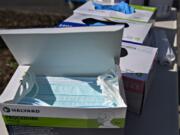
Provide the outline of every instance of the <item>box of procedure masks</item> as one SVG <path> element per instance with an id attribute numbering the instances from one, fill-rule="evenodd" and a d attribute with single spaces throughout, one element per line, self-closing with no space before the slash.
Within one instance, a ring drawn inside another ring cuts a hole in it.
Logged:
<path id="1" fill-rule="evenodd" d="M 74 13 L 77 13 L 87 15 L 92 15 L 99 16 L 105 18 L 114 18 L 126 20 L 130 21 L 145 22 L 149 22 L 150 20 L 153 16 L 156 10 L 156 8 L 154 7 L 149 7 L 137 5 L 130 5 L 135 8 L 135 13 L 131 14 L 125 14 L 117 11 L 107 10 L 95 10 L 95 8 L 92 1 L 89 1 L 87 2 L 80 7 L 75 10 L 74 9 Z"/>
<path id="2" fill-rule="evenodd" d="M 123 47 L 126 51 L 125 56 L 120 58 L 120 67 L 122 71 L 122 73 L 124 85 L 127 101 L 128 109 L 129 111 L 134 112 L 140 114 L 142 110 L 145 103 L 145 101 L 148 96 L 148 92 L 151 88 L 151 85 L 153 81 L 153 77 L 155 70 L 154 66 L 157 52 L 157 48 L 155 48 L 144 46 L 137 45 L 123 42 L 122 45 L 122 49 Z"/>
<path id="3" fill-rule="evenodd" d="M 125 94 L 122 85 L 122 81 L 119 76 L 120 72 L 118 69 L 120 53 L 123 28 L 122 26 L 104 26 L 100 27 L 61 28 L 28 29 L 0 30 L 0 34 L 14 56 L 19 64 L 19 66 L 0 97 L 0 108 L 6 125 L 33 126 L 55 127 L 78 128 L 123 128 L 125 124 L 126 108 Z"/>
<path id="4" fill-rule="evenodd" d="M 117 19 L 113 18 L 114 19 L 109 19 L 114 22 L 118 22 L 123 24 L 123 23 L 127 24 L 127 28 L 126 26 L 123 33 L 123 37 L 122 40 L 126 42 L 130 42 L 138 44 L 143 44 L 146 40 L 147 42 L 147 37 L 149 36 L 151 27 L 152 27 L 152 23 L 146 23 L 136 22 L 124 20 Z M 60 28 L 67 27 L 81 27 L 89 25 L 89 24 L 85 23 L 87 22 L 82 20 L 88 19 L 92 19 L 91 18 L 98 20 L 107 21 L 109 20 L 103 19 L 105 18 L 89 15 L 85 15 L 76 13 L 74 14 L 62 22 L 59 26 Z M 92 24 L 91 26 L 93 26 Z M 95 24 L 96 26 L 96 23 Z"/>

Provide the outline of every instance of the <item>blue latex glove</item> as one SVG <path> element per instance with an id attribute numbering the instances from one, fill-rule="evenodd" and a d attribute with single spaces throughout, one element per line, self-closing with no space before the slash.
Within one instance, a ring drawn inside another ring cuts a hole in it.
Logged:
<path id="1" fill-rule="evenodd" d="M 124 13 L 125 14 L 131 14 L 135 12 L 135 9 L 132 7 L 128 5 L 129 4 L 123 1 L 115 5 L 103 5 L 95 3 L 93 3 L 95 7 L 96 10 L 112 10 Z"/>
<path id="2" fill-rule="evenodd" d="M 56 26 L 60 28 L 73 27 L 77 27 L 88 26 L 85 24 L 72 22 L 63 22 L 57 25 L 59 26 Z"/>
<path id="3" fill-rule="evenodd" d="M 98 22 L 90 25 L 91 26 L 105 26 L 108 25 L 100 22 Z"/>

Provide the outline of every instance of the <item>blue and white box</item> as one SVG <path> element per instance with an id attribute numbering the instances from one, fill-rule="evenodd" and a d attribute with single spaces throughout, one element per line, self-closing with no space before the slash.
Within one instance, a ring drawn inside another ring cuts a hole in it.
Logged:
<path id="1" fill-rule="evenodd" d="M 91 15 L 87 15 L 75 13 L 76 14 L 74 14 L 62 22 L 62 23 L 58 26 L 62 28 L 65 27 L 81 27 L 86 26 L 88 25 L 84 23 L 83 20 L 89 18 L 93 18 L 99 20 L 106 21 L 110 21 L 122 24 L 127 24 L 127 26 L 129 26 L 124 28 L 123 37 L 122 39 L 123 41 L 137 44 L 141 44 L 141 45 L 146 41 L 148 36 L 149 36 L 150 30 L 152 26 L 152 23 L 148 23 L 136 22 L 124 20 L 118 19 L 111 19 L 107 20 L 102 17 L 95 16 Z"/>

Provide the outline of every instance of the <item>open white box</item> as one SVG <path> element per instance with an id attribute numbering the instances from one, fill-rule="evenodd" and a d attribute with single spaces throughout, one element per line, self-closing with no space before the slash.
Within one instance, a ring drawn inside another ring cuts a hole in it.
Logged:
<path id="1" fill-rule="evenodd" d="M 56 127 L 85 128 L 90 128 L 109 127 L 113 128 L 117 127 L 121 128 L 124 127 L 127 106 L 125 105 L 124 92 L 122 87 L 118 90 L 119 95 L 119 99 L 121 103 L 118 107 L 113 108 L 72 108 L 48 106 L 35 106 L 31 105 L 15 104 L 15 99 L 17 96 L 19 88 L 22 80 L 27 71 L 32 71 L 37 76 L 50 76 L 57 77 L 62 76 L 95 77 L 104 73 L 111 68 L 114 68 L 116 64 L 119 64 L 120 50 L 120 46 L 123 30 L 123 26 L 105 26 L 101 27 L 92 27 L 70 28 L 62 28 L 28 29 L 0 30 L 0 34 L 14 56 L 19 64 L 19 66 L 0 98 L 0 108 L 7 126 L 8 125 L 43 126 Z"/>

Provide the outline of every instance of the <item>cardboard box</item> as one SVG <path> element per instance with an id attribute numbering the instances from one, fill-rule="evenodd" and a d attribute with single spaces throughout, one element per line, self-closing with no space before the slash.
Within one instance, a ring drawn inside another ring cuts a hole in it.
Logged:
<path id="1" fill-rule="evenodd" d="M 105 18 L 114 18 L 132 21 L 143 22 L 149 22 L 149 21 L 155 12 L 156 10 L 156 8 L 152 7 L 141 6 L 137 5 L 130 5 L 134 7 L 136 12 L 132 14 L 125 14 L 120 12 L 109 10 L 95 10 L 94 6 L 92 2 L 93 1 L 89 1 L 87 2 L 80 7 L 75 10 L 74 9 L 74 13 L 84 14 L 87 15 L 92 15 L 99 16 Z"/>
<path id="2" fill-rule="evenodd" d="M 80 128 L 97 128 L 101 127 L 108 128 L 108 127 L 115 128 L 123 128 L 125 123 L 126 109 L 126 105 L 124 97 L 122 93 L 124 93 L 122 89 L 118 87 L 118 102 L 121 104 L 113 108 L 103 107 L 105 108 L 78 107 L 70 108 L 66 107 L 44 106 L 34 105 L 16 104 L 16 100 L 26 89 L 20 87 L 25 74 L 29 71 L 33 72 L 36 77 L 44 76 L 49 77 L 73 76 L 84 77 L 96 77 L 104 73 L 109 69 L 115 66 L 118 61 L 120 53 L 120 40 L 122 37 L 123 27 L 119 26 L 106 26 L 102 27 L 63 28 L 62 29 L 56 28 L 32 29 L 1 30 L 0 29 L 0 34 L 19 64 L 19 66 L 13 76 L 0 98 L 0 110 L 7 125 L 36 126 Z M 30 84 L 26 86 L 30 88 Z"/>
<path id="3" fill-rule="evenodd" d="M 139 44 L 143 44 L 146 40 L 146 38 L 149 34 L 149 32 L 152 26 L 152 23 L 147 23 L 135 22 L 124 20 L 117 19 L 113 18 L 114 19 L 109 19 L 115 22 L 121 22 L 125 23 L 129 25 L 128 27 L 124 29 L 123 38 L 122 40 L 126 42 L 130 42 Z M 62 22 L 59 26 L 60 27 L 75 27 L 86 26 L 86 24 L 82 21 L 85 19 L 90 18 L 94 18 L 100 20 L 105 20 L 104 18 L 90 15 L 87 15 L 75 13 L 76 14 L 74 14 Z"/>
<path id="4" fill-rule="evenodd" d="M 155 60 L 157 52 L 157 48 L 155 48 L 144 46 L 137 45 L 123 42 L 122 47 L 123 49 L 124 47 L 127 51 L 127 55 L 123 57 L 120 58 L 120 67 L 122 71 L 122 73 L 124 85 L 127 101 L 128 109 L 129 111 L 137 113 L 141 113 L 144 104 L 147 97 L 147 94 L 150 89 L 153 73 L 154 70 L 153 67 Z"/>

